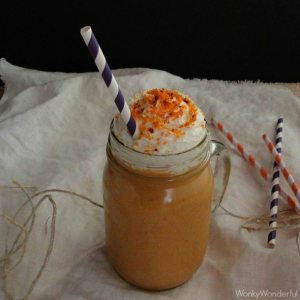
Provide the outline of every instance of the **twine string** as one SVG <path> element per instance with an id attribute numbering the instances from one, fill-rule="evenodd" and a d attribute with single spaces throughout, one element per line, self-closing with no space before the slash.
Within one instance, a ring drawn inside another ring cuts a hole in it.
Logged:
<path id="1" fill-rule="evenodd" d="M 57 210 L 57 205 L 51 194 L 52 193 L 61 193 L 68 194 L 88 202 L 97 207 L 103 208 L 103 205 L 100 204 L 83 195 L 71 191 L 60 189 L 50 189 L 37 192 L 31 195 L 27 192 L 27 189 L 34 189 L 34 187 L 27 186 L 23 186 L 16 181 L 13 181 L 14 186 L 7 186 L 9 185 L 0 186 L 0 188 L 16 188 L 22 191 L 26 197 L 25 201 L 17 210 L 13 217 L 8 216 L 4 214 L 0 214 L 0 217 L 10 224 L 18 228 L 19 231 L 10 248 L 8 245 L 8 234 L 5 243 L 4 257 L 0 257 L 0 267 L 2 264 L 3 274 L 1 274 L 0 279 L 2 276 L 3 282 L 3 289 L 6 299 L 13 300 L 15 299 L 11 292 L 7 288 L 9 275 L 22 261 L 26 252 L 26 247 L 35 222 L 36 212 L 37 210 L 44 201 L 49 201 L 52 207 L 50 231 L 50 236 L 46 252 L 41 265 L 37 273 L 32 280 L 26 293 L 21 299 L 28 300 L 38 282 L 49 261 L 53 249 L 55 234 L 55 229 Z M 31 210 L 23 225 L 16 221 L 17 216 L 21 213 L 20 212 L 30 203 Z M 21 248 L 22 250 L 14 265 L 10 266 L 13 255 L 17 254 Z M 33 199 L 39 196 L 41 197 L 35 205 Z M 30 222 L 29 228 L 27 230 L 26 228 Z M 24 238 L 20 241 L 23 234 Z"/>

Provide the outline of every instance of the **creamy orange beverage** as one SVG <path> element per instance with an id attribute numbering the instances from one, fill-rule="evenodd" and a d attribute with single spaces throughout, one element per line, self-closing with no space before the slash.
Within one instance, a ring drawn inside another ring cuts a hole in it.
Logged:
<path id="1" fill-rule="evenodd" d="M 138 133 L 133 140 L 119 115 L 115 117 L 112 123 L 107 148 L 107 161 L 103 176 L 106 239 L 107 255 L 115 270 L 127 281 L 139 287 L 152 290 L 161 290 L 178 286 L 190 278 L 200 265 L 203 260 L 207 243 L 212 205 L 215 207 L 221 199 L 227 183 L 230 165 L 226 150 L 220 143 L 211 141 L 209 135 L 203 113 L 189 97 L 174 90 L 154 89 L 139 93 L 132 100 L 130 104 L 131 113 L 137 123 Z M 211 155 L 221 155 L 223 159 L 220 174 L 214 179 L 210 161 Z M 216 188 L 213 194 L 214 181 Z"/>

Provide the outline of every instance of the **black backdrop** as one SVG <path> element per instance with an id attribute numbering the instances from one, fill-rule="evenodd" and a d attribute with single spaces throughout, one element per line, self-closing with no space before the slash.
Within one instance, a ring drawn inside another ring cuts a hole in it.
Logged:
<path id="1" fill-rule="evenodd" d="M 173 1 L 110 1 L 104 5 L 105 1 L 73 1 L 68 3 L 61 1 L 59 5 L 49 1 L 43 1 L 33 4 L 27 1 L 18 2 L 9 0 L 1 3 L 0 32 L 0 56 L 5 58 L 11 63 L 30 68 L 54 71 L 79 72 L 96 70 L 79 33 L 81 27 L 87 24 L 91 25 L 111 68 L 142 67 L 162 69 L 186 78 L 201 78 L 231 80 L 254 80 L 287 82 L 300 81 L 300 0 L 261 0 L 217 1 L 213 0 L 201 1 L 187 1 L 183 0 Z"/>

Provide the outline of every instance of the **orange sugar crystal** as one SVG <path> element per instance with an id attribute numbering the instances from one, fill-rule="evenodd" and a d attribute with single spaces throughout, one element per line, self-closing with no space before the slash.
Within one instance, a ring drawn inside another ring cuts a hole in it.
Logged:
<path id="1" fill-rule="evenodd" d="M 148 91 L 137 101 L 133 103 L 130 107 L 133 118 L 137 121 L 141 121 L 139 123 L 141 135 L 145 138 L 150 139 L 155 130 L 166 130 L 169 134 L 173 134 L 177 137 L 184 135 L 183 129 L 193 125 L 197 117 L 197 106 L 189 99 L 175 90 L 157 89 L 153 89 Z M 187 121 L 175 129 L 170 128 L 170 122 L 174 121 L 182 116 L 187 109 L 189 112 L 189 116 Z M 149 127 L 144 124 L 146 124 L 151 125 Z"/>

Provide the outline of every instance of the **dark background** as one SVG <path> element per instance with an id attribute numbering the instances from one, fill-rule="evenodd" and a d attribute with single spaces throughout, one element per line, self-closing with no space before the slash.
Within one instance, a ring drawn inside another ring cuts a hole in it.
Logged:
<path id="1" fill-rule="evenodd" d="M 7 1 L 1 4 L 0 33 L 0 56 L 5 58 L 11 63 L 25 67 L 51 71 L 76 72 L 97 71 L 79 32 L 82 26 L 91 25 L 111 68 L 142 67 L 162 69 L 185 78 L 201 78 L 231 80 L 259 80 L 267 82 L 300 82 L 300 1 L 294 0 L 187 1 L 123 1 L 105 2 L 100 0 L 93 2 L 73 1 L 69 3 L 61 1 L 60 4 L 48 1 L 33 3 L 26 1 L 20 3 Z"/>

